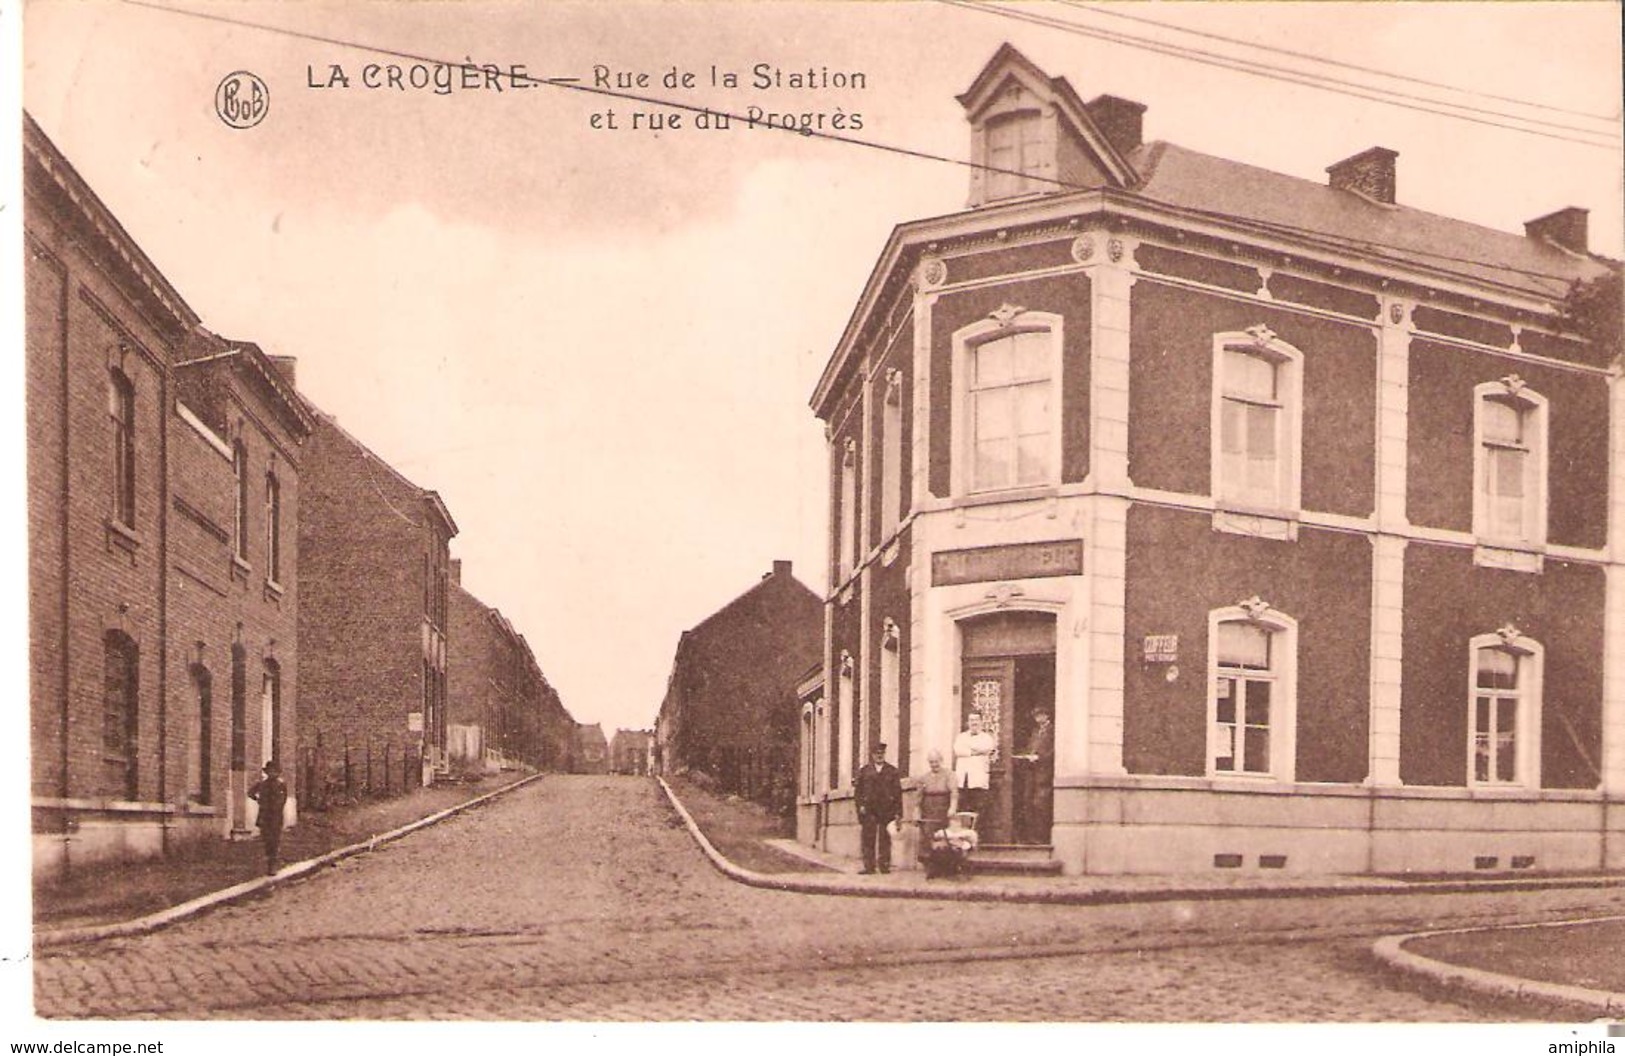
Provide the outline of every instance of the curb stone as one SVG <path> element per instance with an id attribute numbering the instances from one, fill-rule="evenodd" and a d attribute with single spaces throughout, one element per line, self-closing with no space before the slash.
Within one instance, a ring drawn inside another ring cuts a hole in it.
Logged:
<path id="1" fill-rule="evenodd" d="M 1442 935 L 1480 933 L 1625 920 L 1625 915 L 1529 924 L 1448 929 L 1385 937 L 1374 944 L 1373 953 L 1384 965 L 1400 972 L 1424 977 L 1436 983 L 1493 997 L 1543 1001 L 1584 1008 L 1603 1017 L 1625 1016 L 1625 994 L 1528 979 L 1448 963 L 1414 953 L 1402 948 L 1409 941 Z"/>
<path id="2" fill-rule="evenodd" d="M 146 916 L 116 923 L 46 930 L 35 929 L 33 943 L 36 948 L 56 947 L 147 933 L 191 917 L 210 909 L 235 902 L 263 890 L 268 890 L 311 874 L 324 867 L 371 850 L 532 783 L 547 775 L 537 773 L 467 801 L 452 806 L 389 831 L 313 858 L 287 865 L 273 875 L 263 876 L 212 892 Z"/>
<path id="3" fill-rule="evenodd" d="M 1188 886 L 1163 889 L 1063 888 L 926 888 L 883 883 L 861 883 L 835 878 L 793 878 L 793 874 L 762 874 L 734 864 L 712 845 L 663 777 L 656 776 L 663 792 L 712 866 L 729 878 L 749 886 L 796 893 L 942 901 L 1075 905 L 1104 905 L 1178 901 L 1221 900 L 1410 894 L 1451 894 L 1505 891 L 1625 887 L 1625 875 L 1512 879 L 1416 881 L 1389 880 L 1336 885 L 1311 883 L 1289 886 L 1253 887 L 1222 887 Z"/>

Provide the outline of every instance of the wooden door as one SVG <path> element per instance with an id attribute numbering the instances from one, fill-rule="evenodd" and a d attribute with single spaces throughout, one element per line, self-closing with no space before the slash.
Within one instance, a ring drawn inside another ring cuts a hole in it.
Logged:
<path id="1" fill-rule="evenodd" d="M 963 700 L 960 729 L 964 730 L 972 713 L 981 715 L 983 729 L 993 736 L 996 746 L 989 764 L 989 787 L 982 805 L 977 827 L 983 843 L 1003 844 L 1011 842 L 1012 811 L 1010 757 L 1013 750 L 1015 661 L 1010 658 L 981 658 L 965 660 L 962 674 Z"/>

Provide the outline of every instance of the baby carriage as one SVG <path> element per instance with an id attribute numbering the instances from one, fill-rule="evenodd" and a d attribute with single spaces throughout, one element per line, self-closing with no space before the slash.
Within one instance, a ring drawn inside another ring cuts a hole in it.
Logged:
<path id="1" fill-rule="evenodd" d="M 947 827 L 930 834 L 930 846 L 924 863 L 926 880 L 941 877 L 957 877 L 964 874 L 970 852 L 978 845 L 979 838 L 975 829 L 977 814 L 973 812 L 963 811 L 950 816 Z"/>

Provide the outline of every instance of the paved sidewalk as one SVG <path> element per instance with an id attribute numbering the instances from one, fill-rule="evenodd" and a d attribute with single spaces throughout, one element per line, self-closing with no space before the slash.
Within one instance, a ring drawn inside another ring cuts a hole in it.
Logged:
<path id="1" fill-rule="evenodd" d="M 87 869 L 66 881 L 37 885 L 34 896 L 34 942 L 40 946 L 53 946 L 149 931 L 294 880 L 351 855 L 362 853 L 541 778 L 543 774 L 509 773 L 477 784 L 433 786 L 388 799 L 375 800 L 302 816 L 299 825 L 287 831 L 282 846 L 284 865 L 273 875 L 264 875 L 263 847 L 258 839 L 204 845 L 186 854 L 145 862 Z"/>
<path id="2" fill-rule="evenodd" d="M 1098 876 L 1007 877 L 983 876 L 928 881 L 919 869 L 901 869 L 885 875 L 861 875 L 859 862 L 786 839 L 763 841 L 829 872 L 822 874 L 764 874 L 741 868 L 718 853 L 668 786 L 664 790 L 701 848 L 717 868 L 739 882 L 774 889 L 840 896 L 1094 905 L 1115 903 L 1341 895 L 1446 893 L 1625 887 L 1625 874 L 1575 875 L 1486 879 L 1456 878 L 1419 880 L 1366 876 Z M 1376 943 L 1377 960 L 1397 971 L 1423 976 L 1434 984 L 1554 1005 L 1593 1016 L 1625 1018 L 1625 917 L 1393 936 Z"/>

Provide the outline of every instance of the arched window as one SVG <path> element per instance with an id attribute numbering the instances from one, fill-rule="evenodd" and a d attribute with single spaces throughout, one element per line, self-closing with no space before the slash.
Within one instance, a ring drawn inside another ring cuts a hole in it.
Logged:
<path id="1" fill-rule="evenodd" d="M 1244 332 L 1219 334 L 1214 338 L 1212 434 L 1212 474 L 1214 498 L 1222 505 L 1293 516 L 1299 509 L 1302 400 L 1302 354 L 1261 325 Z"/>
<path id="2" fill-rule="evenodd" d="M 212 803 L 212 746 L 213 726 L 212 703 L 212 677 L 207 667 L 195 663 L 190 670 L 194 692 L 194 708 L 191 725 L 191 735 L 188 750 L 188 793 L 191 800 L 201 804 Z"/>
<path id="3" fill-rule="evenodd" d="M 108 631 L 104 638 L 104 703 L 102 756 L 110 770 L 109 793 L 130 800 L 138 799 L 139 650 L 134 641 L 121 631 Z"/>
<path id="4" fill-rule="evenodd" d="M 1297 623 L 1254 597 L 1232 608 L 1216 610 L 1209 615 L 1209 699 L 1208 776 L 1258 776 L 1290 781 L 1294 779 Z"/>
<path id="5" fill-rule="evenodd" d="M 248 559 L 248 521 L 249 487 L 247 468 L 247 451 L 243 441 L 239 440 L 233 444 L 234 502 L 233 519 L 233 554 L 245 564 Z"/>
<path id="6" fill-rule="evenodd" d="M 956 333 L 954 433 L 958 439 L 954 469 L 955 493 L 978 493 L 1057 484 L 1060 476 L 1060 351 L 1062 342 L 1061 317 L 1006 305 L 984 320 Z"/>
<path id="7" fill-rule="evenodd" d="M 1469 785 L 1539 787 L 1539 741 L 1544 648 L 1524 635 L 1509 624 L 1496 633 L 1477 636 L 1468 644 L 1471 669 L 1468 780 Z"/>
<path id="8" fill-rule="evenodd" d="M 282 723 L 282 711 L 280 665 L 275 659 L 267 658 L 264 662 L 264 669 L 262 677 L 262 763 L 275 759 L 282 761 L 279 749 L 283 730 Z"/>
<path id="9" fill-rule="evenodd" d="M 274 472 L 267 472 L 266 479 L 265 515 L 267 579 L 274 584 L 280 584 L 282 580 L 281 571 L 281 492 L 279 479 Z"/>
<path id="10" fill-rule="evenodd" d="M 856 541 L 858 517 L 857 504 L 857 450 L 855 441 L 849 437 L 841 447 L 839 508 L 837 518 L 838 530 L 836 587 L 840 585 L 855 571 L 857 547 Z"/>
<path id="11" fill-rule="evenodd" d="M 1474 389 L 1475 425 L 1474 535 L 1488 545 L 1528 548 L 1543 546 L 1546 540 L 1547 423 L 1548 403 L 1544 397 L 1527 388 L 1515 374 L 1496 382 L 1481 384 Z"/>
<path id="12" fill-rule="evenodd" d="M 900 633 L 896 623 L 889 618 L 883 621 L 879 653 L 880 667 L 880 742 L 888 746 L 888 758 L 901 768 L 908 768 L 908 761 L 901 755 L 900 730 L 901 726 Z"/>
<path id="13" fill-rule="evenodd" d="M 880 527 L 881 542 L 895 534 L 901 519 L 902 505 L 902 485 L 901 476 L 903 437 L 902 432 L 902 371 L 894 369 L 887 372 L 884 390 L 881 420 Z"/>
<path id="14" fill-rule="evenodd" d="M 132 380 L 116 367 L 110 370 L 108 405 L 113 441 L 113 475 L 112 516 L 117 523 L 133 529 L 136 515 L 136 456 L 135 390 Z"/>
<path id="15" fill-rule="evenodd" d="M 843 788 L 852 784 L 854 769 L 854 663 L 850 654 L 842 653 L 838 662 L 836 714 L 838 737 L 835 782 L 836 787 Z"/>

